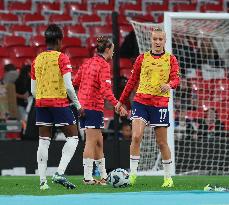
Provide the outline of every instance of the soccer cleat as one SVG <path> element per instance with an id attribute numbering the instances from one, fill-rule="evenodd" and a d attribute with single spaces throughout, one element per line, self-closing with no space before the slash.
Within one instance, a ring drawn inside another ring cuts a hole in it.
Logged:
<path id="1" fill-rule="evenodd" d="M 164 188 L 166 187 L 169 188 L 174 187 L 174 184 L 172 178 L 171 177 L 169 178 L 164 178 L 164 182 L 161 187 L 165 187 Z"/>
<path id="2" fill-rule="evenodd" d="M 83 183 L 86 185 L 95 185 L 99 184 L 99 181 L 95 179 L 89 180 L 87 180 L 83 179 Z"/>
<path id="3" fill-rule="evenodd" d="M 52 178 L 52 182 L 55 183 L 59 184 L 63 186 L 68 189 L 75 189 L 76 187 L 75 185 L 68 181 L 66 177 L 63 175 L 61 175 L 56 172 L 53 176 Z"/>
<path id="4" fill-rule="evenodd" d="M 43 182 L 41 182 L 40 185 L 40 190 L 48 190 L 50 188 L 47 183 L 47 181 Z"/>
<path id="5" fill-rule="evenodd" d="M 132 185 L 133 186 L 136 182 L 137 175 L 135 174 L 131 174 L 129 175 L 129 179 L 130 185 Z"/>
<path id="6" fill-rule="evenodd" d="M 211 185 L 209 184 L 204 187 L 204 191 L 221 192 L 229 192 L 229 189 L 228 188 L 215 185 Z"/>
<path id="7" fill-rule="evenodd" d="M 107 180 L 104 178 L 103 178 L 99 181 L 99 185 L 106 186 L 107 184 Z"/>

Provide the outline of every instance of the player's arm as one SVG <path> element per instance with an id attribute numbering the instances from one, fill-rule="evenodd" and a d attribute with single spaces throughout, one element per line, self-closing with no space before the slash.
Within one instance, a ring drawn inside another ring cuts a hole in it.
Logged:
<path id="1" fill-rule="evenodd" d="M 114 96 L 113 91 L 112 93 L 111 80 L 110 68 L 109 64 L 105 64 L 107 65 L 102 65 L 99 78 L 100 79 L 101 91 L 104 95 L 105 98 L 115 107 L 117 105 L 118 101 Z"/>
<path id="2" fill-rule="evenodd" d="M 171 68 L 170 72 L 169 81 L 169 86 L 173 89 L 177 88 L 178 84 L 179 86 L 180 80 L 180 73 L 179 69 L 180 70 L 178 62 L 175 56 L 172 55 L 170 59 Z"/>
<path id="3" fill-rule="evenodd" d="M 161 86 L 161 92 L 164 93 L 168 92 L 170 89 L 174 89 L 178 86 L 180 82 L 179 71 L 179 65 L 177 60 L 175 56 L 171 55 L 170 60 L 170 66 L 171 66 L 170 70 L 169 81 L 168 83 Z"/>
<path id="4" fill-rule="evenodd" d="M 76 95 L 72 82 L 71 77 L 72 67 L 69 59 L 66 55 L 62 54 L 60 54 L 59 60 L 58 64 L 59 63 L 60 70 L 63 77 L 64 82 L 65 86 L 68 96 L 74 104 L 77 109 L 80 109 L 81 107 L 81 106 Z"/>
<path id="5" fill-rule="evenodd" d="M 141 67 L 144 56 L 143 54 L 141 55 L 139 55 L 134 64 L 132 73 L 125 87 L 119 100 L 120 104 L 125 104 L 131 93 L 135 87 L 139 80 L 140 79 Z"/>
<path id="6" fill-rule="evenodd" d="M 36 84 L 35 69 L 35 65 L 34 67 L 35 63 L 34 60 L 31 66 L 31 92 L 34 98 L 36 98 Z"/>

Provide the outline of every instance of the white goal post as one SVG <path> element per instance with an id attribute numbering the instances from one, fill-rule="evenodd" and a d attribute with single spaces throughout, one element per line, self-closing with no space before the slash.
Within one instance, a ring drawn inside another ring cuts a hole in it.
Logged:
<path id="1" fill-rule="evenodd" d="M 206 13 L 172 12 L 164 12 L 164 20 L 163 24 L 166 35 L 166 51 L 173 53 L 173 49 L 172 46 L 174 42 L 172 42 L 173 36 L 173 23 L 177 20 L 178 29 L 182 28 L 182 23 L 186 23 L 185 20 L 200 21 L 196 23 L 191 23 L 192 31 L 188 30 L 187 32 L 191 35 L 195 35 L 195 32 L 192 32 L 196 29 L 202 32 L 201 29 L 204 29 L 205 35 L 214 36 L 214 41 L 217 41 L 217 28 L 224 39 L 223 35 L 229 34 L 229 24 L 225 23 L 223 24 L 226 28 L 219 24 L 219 28 L 217 27 L 213 28 L 212 33 L 208 33 L 209 27 L 214 26 L 214 24 L 207 24 L 211 21 L 229 20 L 229 13 Z M 161 158 L 160 154 L 155 142 L 152 138 L 153 132 L 151 129 L 148 129 L 144 137 L 148 140 L 146 141 L 143 140 L 141 148 L 141 157 L 138 171 L 140 175 L 162 175 L 163 173 L 162 167 L 160 162 Z M 150 39 L 150 35 L 151 31 L 154 26 L 158 26 L 158 24 L 137 22 L 132 20 L 131 19 L 131 23 L 135 31 L 139 47 L 140 54 L 151 48 Z M 168 143 L 170 147 L 172 153 L 173 169 L 173 175 L 177 174 L 194 173 L 201 174 L 197 169 L 189 170 L 193 168 L 182 168 L 178 171 L 176 170 L 175 157 L 176 149 L 175 151 L 174 136 L 174 113 L 173 96 L 173 92 L 171 92 L 171 96 L 169 104 L 170 118 L 170 126 L 168 130 Z M 221 173 L 221 168 L 216 168 L 211 173 L 215 174 L 225 173 L 224 170 Z M 184 29 L 180 32 L 185 32 L 188 28 L 184 25 Z M 146 155 L 149 159 L 144 159 L 144 150 Z M 207 164 L 206 167 L 201 171 L 207 171 Z M 206 26 L 205 24 L 201 21 L 206 21 Z M 228 40 L 228 50 L 229 48 L 229 38 Z M 216 50 L 220 50 L 220 45 Z M 188 163 L 192 163 L 190 158 Z M 153 140 L 153 142 L 149 142 L 149 140 Z M 225 45 L 221 45 L 222 48 Z M 221 166 L 222 162 L 221 164 L 216 166 Z M 203 27 L 200 29 L 201 25 Z M 207 97 L 207 95 L 203 97 Z M 219 43 L 224 44 L 220 42 Z"/>

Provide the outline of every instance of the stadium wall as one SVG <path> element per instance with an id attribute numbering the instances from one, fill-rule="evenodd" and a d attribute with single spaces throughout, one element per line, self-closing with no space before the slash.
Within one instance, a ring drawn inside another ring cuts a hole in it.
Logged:
<path id="1" fill-rule="evenodd" d="M 0 171 L 4 169 L 12 169 L 15 167 L 26 167 L 26 174 L 35 174 L 35 170 L 37 169 L 37 165 L 36 154 L 38 145 L 38 141 L 1 141 L 0 146 Z M 105 140 L 104 143 L 104 151 L 106 158 L 106 167 L 108 171 L 112 170 L 119 167 L 127 169 L 129 166 L 129 141 L 123 141 Z M 84 142 L 80 142 L 77 148 L 76 152 L 69 165 L 66 171 L 67 175 L 83 175 L 83 167 L 82 165 Z M 64 142 L 62 141 L 53 141 L 50 145 L 49 152 L 48 167 L 57 167 L 61 157 L 61 153 Z"/>

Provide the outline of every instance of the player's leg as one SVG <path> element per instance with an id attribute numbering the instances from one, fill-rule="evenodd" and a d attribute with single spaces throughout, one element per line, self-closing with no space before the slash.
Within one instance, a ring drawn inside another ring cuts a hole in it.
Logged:
<path id="1" fill-rule="evenodd" d="M 136 182 L 138 164 L 140 159 L 140 143 L 141 143 L 144 132 L 145 126 L 146 126 L 145 122 L 140 119 L 134 119 L 132 122 L 132 139 L 130 147 L 130 182 L 132 185 Z"/>
<path id="2" fill-rule="evenodd" d="M 57 171 L 53 176 L 53 181 L 71 189 L 75 188 L 76 186 L 68 181 L 64 175 L 65 171 L 77 148 L 79 139 L 78 138 L 78 130 L 76 125 L 76 121 L 69 107 L 64 107 L 66 108 L 53 108 L 52 111 L 54 119 L 55 125 L 61 127 L 61 129 L 65 135 L 66 139 L 66 141 L 64 145 L 62 150 L 62 154 L 61 158 Z"/>
<path id="3" fill-rule="evenodd" d="M 83 156 L 84 176 L 84 183 L 87 184 L 95 184 L 99 182 L 95 180 L 92 178 L 93 165 L 95 157 L 96 147 L 100 146 L 98 157 L 103 157 L 103 140 L 101 130 L 104 126 L 103 117 L 103 112 L 91 110 L 85 110 L 85 115 L 84 117 L 80 119 L 80 126 L 81 128 L 85 128 L 86 137 L 86 141 Z"/>
<path id="4" fill-rule="evenodd" d="M 170 149 L 167 142 L 167 127 L 157 127 L 155 128 L 156 140 L 157 144 L 159 147 L 162 157 L 162 162 L 164 170 L 164 185 L 163 183 L 162 187 L 171 187 L 173 186 L 173 182 L 171 176 L 172 169 L 172 165 L 171 154 Z"/>
<path id="5" fill-rule="evenodd" d="M 96 144 L 97 144 L 97 140 L 98 130 L 96 129 L 91 128 L 87 128 L 85 131 L 86 135 L 86 139 L 85 146 L 83 154 L 83 158 L 84 174 L 84 183 L 90 185 L 96 184 L 97 182 L 98 181 L 94 180 L 92 175 L 93 169 L 94 160 Z"/>
<path id="6" fill-rule="evenodd" d="M 103 138 L 102 134 L 101 129 L 100 130 L 97 137 L 97 142 L 95 150 L 95 154 L 94 158 L 96 166 L 97 166 L 100 173 L 101 178 L 100 183 L 100 185 L 106 185 L 107 175 L 106 169 L 105 166 L 105 159 L 103 149 Z"/>
<path id="7" fill-rule="evenodd" d="M 39 126 L 39 144 L 37 152 L 37 156 L 38 170 L 40 178 L 40 189 L 42 190 L 49 189 L 49 187 L 47 183 L 46 174 L 47 165 L 48 157 L 48 151 L 50 143 L 51 137 L 51 133 L 52 119 L 50 114 L 48 110 L 48 108 L 36 108 L 36 125 Z"/>

